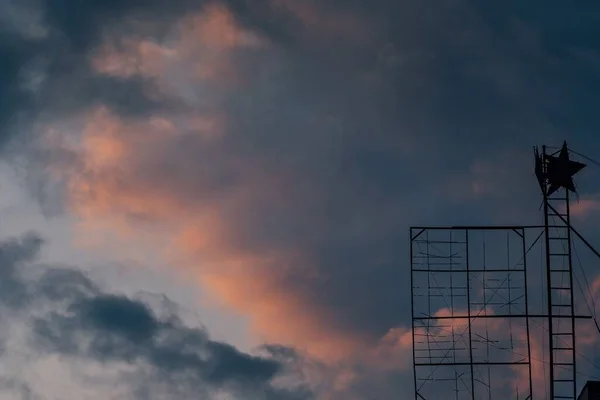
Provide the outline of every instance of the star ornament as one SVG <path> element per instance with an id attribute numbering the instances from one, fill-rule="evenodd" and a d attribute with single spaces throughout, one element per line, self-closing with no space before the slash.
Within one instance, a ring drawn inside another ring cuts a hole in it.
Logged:
<path id="1" fill-rule="evenodd" d="M 565 141 L 558 156 L 550 155 L 546 156 L 546 165 L 545 178 L 547 179 L 548 189 L 547 197 L 561 188 L 565 188 L 571 192 L 576 193 L 575 184 L 572 177 L 587 165 L 570 159 L 566 141 Z"/>

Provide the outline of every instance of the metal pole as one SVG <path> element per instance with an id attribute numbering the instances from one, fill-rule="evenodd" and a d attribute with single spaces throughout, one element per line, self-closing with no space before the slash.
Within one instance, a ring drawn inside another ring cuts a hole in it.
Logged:
<path id="1" fill-rule="evenodd" d="M 527 270 L 527 258 L 525 229 L 521 229 L 521 234 L 522 239 L 523 261 L 524 285 L 524 291 L 526 310 L 526 314 L 529 315 L 528 287 Z M 529 394 L 528 398 L 531 398 L 533 393 L 532 384 L 531 352 L 530 335 L 529 321 L 529 317 L 525 317 L 526 326 L 527 346 L 529 376 Z"/>
<path id="2" fill-rule="evenodd" d="M 471 384 L 471 394 L 472 400 L 475 400 L 474 377 L 474 369 L 472 349 L 472 340 L 471 317 L 470 283 L 469 260 L 469 238 L 468 231 L 469 230 L 465 229 L 465 252 L 466 272 L 467 304 L 468 330 L 469 340 L 469 354 L 470 362 Z"/>
<path id="3" fill-rule="evenodd" d="M 569 191 L 565 188 L 566 209 L 567 229 L 567 240 L 568 252 L 567 250 L 568 257 L 570 297 L 571 307 L 571 316 L 572 338 L 573 369 L 573 397 L 577 399 L 576 374 L 576 335 L 575 333 L 576 325 L 574 316 L 575 310 L 573 283 L 572 250 L 570 220 L 570 208 Z"/>
<path id="4" fill-rule="evenodd" d="M 410 228 L 410 259 L 411 271 L 410 275 L 411 295 L 411 304 L 412 340 L 413 364 L 416 364 L 415 335 L 415 330 L 414 307 L 414 292 L 413 261 L 413 228 Z M 418 397 L 417 380 L 417 369 L 416 365 L 413 368 L 413 377 L 414 383 L 415 399 L 419 398 Z"/>
<path id="5" fill-rule="evenodd" d="M 554 370 L 553 337 L 552 303 L 551 276 L 550 248 L 549 233 L 548 202 L 548 198 L 547 193 L 548 189 L 546 180 L 544 178 L 542 192 L 543 190 L 544 216 L 545 244 L 546 254 L 547 286 L 547 304 L 548 320 L 549 354 L 549 363 L 550 399 L 554 399 Z M 546 147 L 545 144 L 542 148 L 542 168 L 546 171 Z"/>

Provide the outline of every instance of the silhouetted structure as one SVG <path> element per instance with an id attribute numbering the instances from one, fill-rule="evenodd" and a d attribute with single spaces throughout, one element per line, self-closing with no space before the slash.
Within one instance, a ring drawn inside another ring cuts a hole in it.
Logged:
<path id="1" fill-rule="evenodd" d="M 600 400 L 600 382 L 596 381 L 588 381 L 582 390 L 577 400 Z"/>
<path id="2" fill-rule="evenodd" d="M 572 177 L 587 165 L 571 160 L 566 142 L 555 153 L 548 153 L 548 147 L 535 148 L 535 173 L 542 192 L 544 223 L 538 226 L 471 226 L 449 227 L 410 227 L 412 318 L 415 399 L 453 398 L 457 399 L 532 399 L 540 385 L 545 386 L 545 399 L 577 399 L 577 374 L 576 319 L 592 317 L 576 315 L 573 285 L 572 235 L 576 235 L 596 256 L 600 255 L 570 224 L 570 196 L 577 191 Z M 543 246 L 543 251 L 539 258 L 544 279 L 545 285 L 540 288 L 545 296 L 545 312 L 531 314 L 528 288 L 532 283 L 527 266 L 534 248 Z M 532 357 L 531 322 L 547 339 L 547 344 L 541 343 L 544 357 Z M 533 362 L 543 366 L 545 383 L 533 382 L 532 367 Z M 592 383 L 588 383 L 586 390 L 591 393 Z"/>

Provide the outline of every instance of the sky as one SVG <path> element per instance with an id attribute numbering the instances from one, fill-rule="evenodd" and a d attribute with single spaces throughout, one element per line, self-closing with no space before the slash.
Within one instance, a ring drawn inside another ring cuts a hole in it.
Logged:
<path id="1" fill-rule="evenodd" d="M 176 399 L 355 400 L 412 398 L 409 234 L 410 225 L 540 224 L 540 194 L 533 172 L 532 146 L 545 144 L 558 147 L 566 139 L 571 148 L 595 159 L 600 151 L 600 120 L 595 106 L 600 103 L 600 6 L 590 1 L 549 5 L 540 1 L 470 2 L 466 1 L 250 0 L 0 0 L 0 286 L 0 311 L 7 322 L 0 329 L 0 399 Z M 574 225 L 593 243 L 600 243 L 595 227 L 600 213 L 600 167 L 592 164 L 577 176 L 581 201 L 574 208 Z M 600 283 L 591 257 L 587 272 L 595 293 Z M 596 340 L 586 337 L 589 354 L 596 350 Z"/>

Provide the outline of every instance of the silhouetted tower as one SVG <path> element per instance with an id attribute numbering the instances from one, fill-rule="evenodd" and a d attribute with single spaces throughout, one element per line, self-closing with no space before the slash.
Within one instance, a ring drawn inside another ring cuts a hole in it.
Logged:
<path id="1" fill-rule="evenodd" d="M 544 225 L 508 226 L 490 226 L 410 227 L 410 238 L 413 353 L 415 399 L 452 398 L 456 400 L 532 399 L 536 390 L 543 399 L 577 399 L 577 376 L 576 319 L 592 317 L 576 315 L 573 285 L 572 234 L 576 235 L 599 259 L 600 255 L 571 225 L 570 199 L 578 194 L 572 177 L 587 165 L 570 159 L 570 152 L 566 142 L 556 152 L 548 153 L 548 147 L 534 148 L 536 176 L 542 191 Z M 546 277 L 535 280 L 546 297 L 546 304 L 539 304 L 540 312 L 531 314 L 528 293 L 528 261 L 536 244 L 540 250 L 543 242 L 543 251 L 540 255 L 540 274 Z M 548 341 L 541 358 L 532 357 L 530 322 L 535 322 L 540 333 L 547 332 Z M 548 367 L 544 375 L 545 383 L 532 381 L 532 361 Z"/>
<path id="2" fill-rule="evenodd" d="M 576 188 L 572 177 L 586 165 L 570 159 L 567 144 L 565 141 L 560 150 L 548 155 L 546 146 L 542 146 L 542 155 L 535 147 L 535 171 L 543 196 L 547 287 L 547 308 L 548 316 L 550 399 L 577 399 L 576 377 L 577 371 L 576 364 L 575 315 L 571 239 L 570 204 L 570 193 L 576 194 Z"/>

